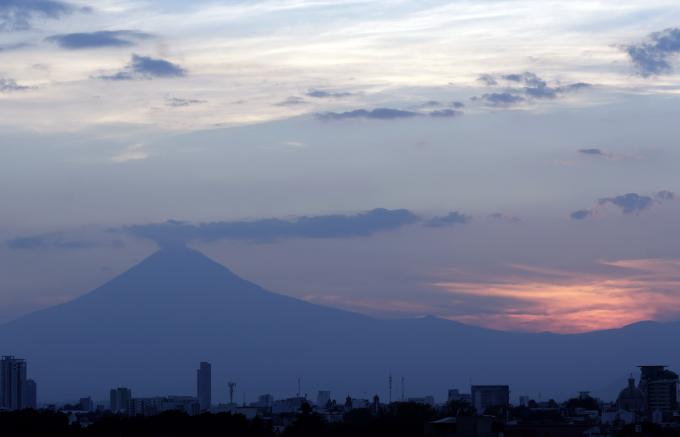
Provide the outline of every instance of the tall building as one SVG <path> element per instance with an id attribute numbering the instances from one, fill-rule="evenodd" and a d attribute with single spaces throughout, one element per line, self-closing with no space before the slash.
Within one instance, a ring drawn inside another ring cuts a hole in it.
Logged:
<path id="1" fill-rule="evenodd" d="M 471 388 L 471 392 L 472 402 L 478 414 L 483 414 L 489 408 L 494 408 L 498 407 L 507 408 L 509 405 L 509 386 L 505 385 L 473 385 Z"/>
<path id="2" fill-rule="evenodd" d="M 316 403 L 319 408 L 326 408 L 327 406 L 331 400 L 331 392 L 327 390 L 321 390 L 319 391 L 318 392 L 317 399 L 317 403 Z"/>
<path id="3" fill-rule="evenodd" d="M 112 412 L 117 413 L 123 413 L 127 414 L 129 410 L 130 406 L 130 402 L 132 397 L 130 389 L 123 387 L 118 388 L 110 390 L 110 408 Z"/>
<path id="4" fill-rule="evenodd" d="M 12 410 L 18 410 L 24 408 L 24 393 L 26 382 L 26 372 L 27 368 L 26 361 L 22 359 L 17 359 L 12 356 L 3 356 L 0 360 L 0 407 Z"/>
<path id="5" fill-rule="evenodd" d="M 678 374 L 666 369 L 667 366 L 659 365 L 647 365 L 645 366 L 639 366 L 641 373 L 639 388 L 645 398 L 646 410 L 650 413 L 657 411 L 668 411 L 675 410 L 678 405 L 677 388 L 678 390 Z"/>
<path id="6" fill-rule="evenodd" d="M 201 362 L 198 370 L 197 371 L 197 396 L 201 412 L 210 410 L 211 404 L 211 364 L 207 362 Z"/>
<path id="7" fill-rule="evenodd" d="M 31 379 L 27 379 L 24 386 L 23 391 L 23 404 L 22 408 L 37 409 L 37 385 L 35 381 Z"/>

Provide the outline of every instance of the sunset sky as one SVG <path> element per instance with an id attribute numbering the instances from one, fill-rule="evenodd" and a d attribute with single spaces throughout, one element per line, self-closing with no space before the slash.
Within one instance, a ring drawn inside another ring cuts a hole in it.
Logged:
<path id="1" fill-rule="evenodd" d="M 187 243 L 267 289 L 318 303 L 386 318 L 431 315 L 502 330 L 576 332 L 618 327 L 642 320 L 680 320 L 680 6 L 677 0 L 540 1 L 514 0 L 233 0 L 229 1 L 123 0 L 0 0 L 0 242 L 0 322 L 77 297 L 134 265 L 161 245 Z"/>

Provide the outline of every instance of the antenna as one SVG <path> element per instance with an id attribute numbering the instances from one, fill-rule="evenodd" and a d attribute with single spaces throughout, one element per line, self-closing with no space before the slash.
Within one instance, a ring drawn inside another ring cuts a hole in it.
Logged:
<path id="1" fill-rule="evenodd" d="M 388 379 L 389 391 L 389 402 L 391 405 L 392 401 L 392 388 L 393 380 L 392 375 L 390 370 Z"/>
<path id="2" fill-rule="evenodd" d="M 405 399 L 405 386 L 404 388 L 405 383 L 405 379 L 402 375 L 401 380 L 401 400 L 404 401 Z"/>
<path id="3" fill-rule="evenodd" d="M 236 383 L 234 382 L 228 382 L 229 391 L 230 403 L 231 404 L 233 404 L 234 390 L 235 392 Z"/>
<path id="4" fill-rule="evenodd" d="M 298 377 L 297 382 L 297 397 L 300 398 L 301 394 L 301 379 L 302 378 Z"/>

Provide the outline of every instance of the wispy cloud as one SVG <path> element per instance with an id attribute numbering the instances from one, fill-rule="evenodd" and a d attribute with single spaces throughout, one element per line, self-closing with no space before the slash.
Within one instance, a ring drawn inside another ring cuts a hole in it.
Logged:
<path id="1" fill-rule="evenodd" d="M 117 30 L 115 31 L 102 31 L 78 33 L 59 34 L 46 38 L 47 41 L 54 43 L 63 48 L 73 50 L 99 48 L 114 47 L 127 47 L 135 45 L 138 40 L 146 39 L 152 36 L 143 32 L 128 30 Z"/>
<path id="2" fill-rule="evenodd" d="M 32 87 L 18 84 L 15 79 L 4 78 L 0 78 L 0 93 L 6 93 L 18 91 L 23 91 L 27 90 L 32 89 Z"/>
<path id="3" fill-rule="evenodd" d="M 341 98 L 348 97 L 353 94 L 349 92 L 331 91 L 318 89 L 311 89 L 305 94 L 309 97 L 318 98 Z"/>
<path id="4" fill-rule="evenodd" d="M 498 303 L 483 313 L 451 316 L 455 320 L 500 329 L 523 329 L 531 331 L 580 332 L 618 327 L 642 320 L 676 318 L 680 313 L 680 296 L 675 292 L 680 286 L 680 260 L 637 259 L 636 260 L 604 261 L 600 263 L 601 273 L 535 268 L 530 266 L 514 265 L 512 273 L 471 281 L 460 280 L 440 282 L 433 284 L 462 302 L 479 298 L 494 300 Z"/>
<path id="5" fill-rule="evenodd" d="M 78 7 L 70 3 L 57 0 L 0 0 L 0 31 L 28 30 L 31 26 L 31 22 L 35 17 L 56 19 L 72 13 L 76 11 L 89 11 L 89 8 Z"/>

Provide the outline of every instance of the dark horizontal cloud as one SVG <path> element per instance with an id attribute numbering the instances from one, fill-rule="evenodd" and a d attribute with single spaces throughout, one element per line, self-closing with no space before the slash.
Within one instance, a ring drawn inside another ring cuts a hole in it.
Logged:
<path id="1" fill-rule="evenodd" d="M 585 210 L 580 210 L 573 212 L 570 214 L 570 218 L 574 220 L 583 220 L 588 218 L 592 216 L 593 215 L 593 211 L 584 209 Z"/>
<path id="2" fill-rule="evenodd" d="M 5 242 L 8 247 L 13 250 L 32 250 L 53 248 L 58 249 L 84 249 L 98 246 L 98 244 L 90 241 L 83 241 L 70 239 L 58 233 L 54 233 L 52 234 L 47 234 L 17 238 L 9 240 Z"/>
<path id="3" fill-rule="evenodd" d="M 14 79 L 4 78 L 0 78 L 0 92 L 5 93 L 19 91 L 23 91 L 27 90 L 32 89 L 32 87 L 21 85 L 17 83 Z"/>
<path id="4" fill-rule="evenodd" d="M 47 41 L 54 43 L 63 48 L 72 50 L 83 49 L 113 47 L 126 47 L 134 45 L 137 40 L 150 38 L 152 36 L 143 32 L 128 30 L 117 30 L 115 31 L 101 31 L 82 33 L 73 33 L 56 35 L 46 38 Z"/>
<path id="5" fill-rule="evenodd" d="M 455 117 L 463 115 L 463 112 L 461 111 L 456 110 L 452 109 L 441 109 L 443 110 L 438 110 L 430 112 L 428 115 L 432 117 L 446 118 L 447 117 Z"/>
<path id="6" fill-rule="evenodd" d="M 295 96 L 290 96 L 284 100 L 275 104 L 275 106 L 280 106 L 284 107 L 289 106 L 293 106 L 306 105 L 307 103 L 303 98 Z"/>
<path id="7" fill-rule="evenodd" d="M 459 212 L 455 211 L 451 212 L 445 216 L 438 217 L 434 217 L 424 222 L 424 226 L 429 227 L 446 227 L 451 226 L 457 224 L 464 224 L 469 222 L 471 218 Z"/>
<path id="8" fill-rule="evenodd" d="M 605 154 L 601 149 L 597 148 L 583 148 L 585 149 L 580 149 L 577 151 L 581 154 L 593 156 L 605 156 Z"/>
<path id="9" fill-rule="evenodd" d="M 348 97 L 353 94 L 349 92 L 339 92 L 331 91 L 316 89 L 311 89 L 305 94 L 309 97 L 318 98 L 341 98 Z"/>
<path id="10" fill-rule="evenodd" d="M 316 114 L 320 119 L 325 120 L 365 119 L 382 120 L 388 120 L 410 118 L 424 116 L 429 116 L 435 118 L 449 118 L 463 115 L 462 111 L 447 109 L 438 110 L 427 113 L 405 110 L 389 108 L 377 108 L 372 110 L 360 109 L 344 112 L 328 112 Z"/>
<path id="11" fill-rule="evenodd" d="M 466 105 L 463 102 L 455 101 L 453 102 L 452 102 L 450 106 L 457 109 L 463 108 Z"/>
<path id="12" fill-rule="evenodd" d="M 640 195 L 636 193 L 629 193 L 613 197 L 603 198 L 598 201 L 599 206 L 600 205 L 612 204 L 620 208 L 624 214 L 637 214 L 652 207 L 654 203 L 654 199 L 649 196 Z"/>
<path id="13" fill-rule="evenodd" d="M 639 74 L 644 77 L 670 73 L 673 69 L 671 63 L 671 58 L 680 53 L 680 28 L 668 28 L 661 31 L 649 34 L 645 42 L 638 44 L 626 46 L 625 49 L 630 59 L 636 67 Z"/>
<path id="14" fill-rule="evenodd" d="M 486 105 L 496 107 L 507 107 L 516 105 L 522 103 L 527 99 L 519 95 L 514 94 L 507 92 L 502 92 L 500 93 L 485 93 L 480 97 L 475 99 L 484 101 Z"/>
<path id="15" fill-rule="evenodd" d="M 214 241 L 222 239 L 267 242 L 290 238 L 344 238 L 369 236 L 382 231 L 393 230 L 403 226 L 416 223 L 420 220 L 418 216 L 405 209 L 392 210 L 382 209 L 376 209 L 353 215 L 340 215 L 306 216 L 291 220 L 273 218 L 248 221 L 216 222 L 197 224 L 175 221 L 170 221 L 159 224 L 125 226 L 122 230 L 139 237 L 151 239 L 162 245 L 183 244 L 192 240 Z"/>
<path id="16" fill-rule="evenodd" d="M 388 108 L 378 108 L 371 110 L 361 109 L 345 112 L 327 112 L 318 114 L 319 118 L 327 120 L 333 120 L 356 119 L 360 118 L 369 119 L 386 120 L 415 117 L 423 114 L 417 112 Z"/>
<path id="17" fill-rule="evenodd" d="M 122 70 L 112 75 L 106 75 L 98 76 L 99 79 L 110 80 L 116 81 L 121 80 L 149 79 L 154 78 L 173 78 L 186 76 L 186 70 L 180 66 L 166 60 L 133 54 L 129 65 Z"/>
<path id="18" fill-rule="evenodd" d="M 533 72 L 523 72 L 496 76 L 488 74 L 481 75 L 479 80 L 488 86 L 495 86 L 503 83 L 503 87 L 496 92 L 488 93 L 484 94 L 480 97 L 474 97 L 473 100 L 480 100 L 484 102 L 489 106 L 498 107 L 510 107 L 524 102 L 527 100 L 546 100 L 555 99 L 566 94 L 589 88 L 592 85 L 582 82 L 567 84 L 557 84 L 551 85 L 546 81 Z"/>
<path id="19" fill-rule="evenodd" d="M 575 211 L 570 216 L 572 219 L 581 220 L 595 216 L 599 208 L 604 207 L 608 205 L 612 205 L 620 209 L 623 214 L 628 215 L 637 215 L 652 208 L 656 204 L 660 204 L 666 201 L 677 200 L 677 196 L 672 192 L 667 190 L 663 190 L 651 195 L 641 195 L 637 193 L 629 193 L 617 196 L 611 197 L 600 198 L 594 208 Z"/>
<path id="20" fill-rule="evenodd" d="M 89 11 L 89 8 L 78 7 L 69 3 L 57 0 L 0 0 L 0 31 L 25 30 L 30 28 L 32 18 L 47 18 L 56 19 L 77 11 Z"/>
<path id="21" fill-rule="evenodd" d="M 193 105 L 206 103 L 206 100 L 190 99 L 181 98 L 175 97 L 167 97 L 166 100 L 166 105 L 173 107 L 184 107 Z"/>

